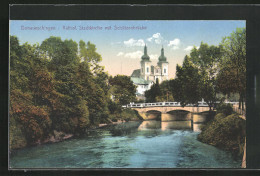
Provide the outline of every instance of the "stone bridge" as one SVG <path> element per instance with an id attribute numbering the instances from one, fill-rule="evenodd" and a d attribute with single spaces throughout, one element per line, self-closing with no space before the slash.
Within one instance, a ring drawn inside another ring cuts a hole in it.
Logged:
<path id="1" fill-rule="evenodd" d="M 183 108 L 179 102 L 167 102 L 145 103 L 136 103 L 138 104 L 132 103 L 130 104 L 123 107 L 125 107 L 130 108 L 138 112 L 138 113 L 143 119 L 144 120 L 157 120 L 166 121 L 191 120 L 194 122 L 204 122 L 206 119 L 206 117 L 209 113 L 210 108 L 208 106 L 204 101 L 200 101 L 196 106 L 190 104 L 184 107 Z M 226 102 L 232 104 L 234 104 L 233 105 L 238 103 L 236 102 Z"/>
<path id="2" fill-rule="evenodd" d="M 141 117 L 145 120 L 154 120 L 169 121 L 182 120 L 186 120 L 197 119 L 197 122 L 201 122 L 205 121 L 205 117 L 202 115 L 206 115 L 209 111 L 209 107 L 149 107 L 145 108 L 131 108 L 137 111 Z"/>

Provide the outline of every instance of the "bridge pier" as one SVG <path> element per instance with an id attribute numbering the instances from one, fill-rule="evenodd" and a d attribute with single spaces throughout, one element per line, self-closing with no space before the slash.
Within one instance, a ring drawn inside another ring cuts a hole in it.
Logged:
<path id="1" fill-rule="evenodd" d="M 177 113 L 162 113 L 161 116 L 161 120 L 162 122 L 173 121 L 186 121 L 191 120 L 191 118 L 192 116 L 190 112 L 186 113 L 188 112 L 182 113 L 184 112 L 179 113 L 181 112 Z"/>
<path id="2" fill-rule="evenodd" d="M 192 113 L 192 119 L 193 123 L 201 123 L 206 121 L 206 114 L 198 113 Z"/>

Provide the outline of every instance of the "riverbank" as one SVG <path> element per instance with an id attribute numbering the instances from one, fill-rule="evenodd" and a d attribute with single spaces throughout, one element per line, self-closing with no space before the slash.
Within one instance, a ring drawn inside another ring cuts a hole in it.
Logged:
<path id="1" fill-rule="evenodd" d="M 62 142 L 63 141 L 74 137 L 76 135 L 71 134 L 67 134 L 63 132 L 59 132 L 55 130 L 54 131 L 54 135 L 48 138 L 41 142 L 42 141 L 38 141 L 33 145 L 38 145 L 50 143 Z M 93 126 L 87 129 L 86 130 L 86 131 L 98 129 L 109 125 L 115 125 L 127 122 L 124 120 L 119 120 L 116 122 L 112 122 L 111 120 L 111 123 L 107 123 L 99 124 L 99 125 L 95 127 Z"/>
<path id="2" fill-rule="evenodd" d="M 244 119 L 240 118 L 238 114 L 235 113 L 230 115 L 226 115 L 222 113 L 218 113 L 214 118 L 214 119 L 208 122 L 204 125 L 203 125 L 201 129 L 201 133 L 198 136 L 198 140 L 202 142 L 230 152 L 232 153 L 234 157 L 238 157 L 242 159 L 244 153 L 244 149 L 246 132 L 246 124 Z"/>
<path id="3" fill-rule="evenodd" d="M 22 126 L 17 125 L 13 130 L 11 127 L 12 134 L 11 132 L 10 141 L 10 151 L 20 149 L 31 146 L 34 146 L 43 144 L 54 143 L 60 142 L 75 137 L 75 134 L 70 133 L 66 133 L 62 131 L 54 130 L 48 135 L 45 139 L 41 140 L 40 139 L 32 143 L 28 143 L 22 131 Z M 111 114 L 105 121 L 105 123 L 95 124 L 97 125 L 89 125 L 86 129 L 86 131 L 94 130 L 100 128 L 110 125 L 114 125 L 119 124 L 130 121 L 139 121 L 141 120 L 137 113 L 134 111 L 129 109 L 125 109 L 127 110 L 123 110 L 121 113 L 115 114 Z M 16 134 L 15 137 L 13 134 Z"/>

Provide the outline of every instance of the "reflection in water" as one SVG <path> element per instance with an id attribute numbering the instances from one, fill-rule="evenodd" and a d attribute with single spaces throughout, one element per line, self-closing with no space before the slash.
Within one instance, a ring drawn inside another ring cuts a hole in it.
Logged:
<path id="1" fill-rule="evenodd" d="M 200 126 L 201 128 L 202 124 L 193 123 L 193 131 L 196 132 L 201 132 Z"/>
<path id="2" fill-rule="evenodd" d="M 25 148 L 11 153 L 10 160 L 10 164 L 11 168 L 208 168 L 212 167 L 219 168 L 229 168 L 240 167 L 240 162 L 233 159 L 230 153 L 218 149 L 212 146 L 202 143 L 197 140 L 198 130 L 200 124 L 194 124 L 189 121 L 162 122 L 158 121 L 146 121 L 142 122 L 128 122 L 117 125 L 114 125 L 91 131 L 85 136 L 81 138 L 76 138 L 57 143 Z"/>
<path id="3" fill-rule="evenodd" d="M 162 128 L 160 129 L 165 130 L 171 130 L 169 129 L 174 130 L 172 129 L 179 130 L 189 130 L 193 129 L 191 127 L 191 121 L 172 121 L 170 122 L 161 122 L 161 126 Z"/>
<path id="4" fill-rule="evenodd" d="M 161 124 L 160 121 L 150 120 L 152 121 L 143 121 L 138 128 L 138 130 L 143 130 L 156 129 L 160 129 L 161 128 Z"/>
<path id="5" fill-rule="evenodd" d="M 200 128 L 199 128 L 201 124 L 192 123 L 192 121 L 173 121 L 165 122 L 157 121 L 151 120 L 153 121 L 143 121 L 138 128 L 138 130 L 146 130 L 155 129 L 159 129 L 163 131 L 168 130 L 192 130 L 196 132 L 200 132 Z"/>
<path id="6" fill-rule="evenodd" d="M 141 122 L 139 121 L 135 121 L 137 122 L 125 123 L 118 124 L 116 125 L 109 126 L 105 129 L 109 129 L 111 134 L 113 135 L 111 136 L 120 136 L 124 135 L 133 134 L 137 129 L 139 125 L 140 127 Z"/>

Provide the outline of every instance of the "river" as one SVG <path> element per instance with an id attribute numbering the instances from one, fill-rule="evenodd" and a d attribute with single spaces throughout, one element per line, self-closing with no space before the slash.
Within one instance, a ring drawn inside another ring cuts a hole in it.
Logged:
<path id="1" fill-rule="evenodd" d="M 199 128 L 200 124 L 194 124 L 189 121 L 175 121 L 171 122 L 149 121 L 141 122 L 128 122 L 116 125 L 108 126 L 90 131 L 83 137 L 70 139 L 59 143 L 47 144 L 25 148 L 14 151 L 10 154 L 10 167 L 13 168 L 239 168 L 242 162 L 233 159 L 231 153 L 221 150 L 209 145 L 202 143 L 197 140 L 197 136 L 200 132 Z"/>

